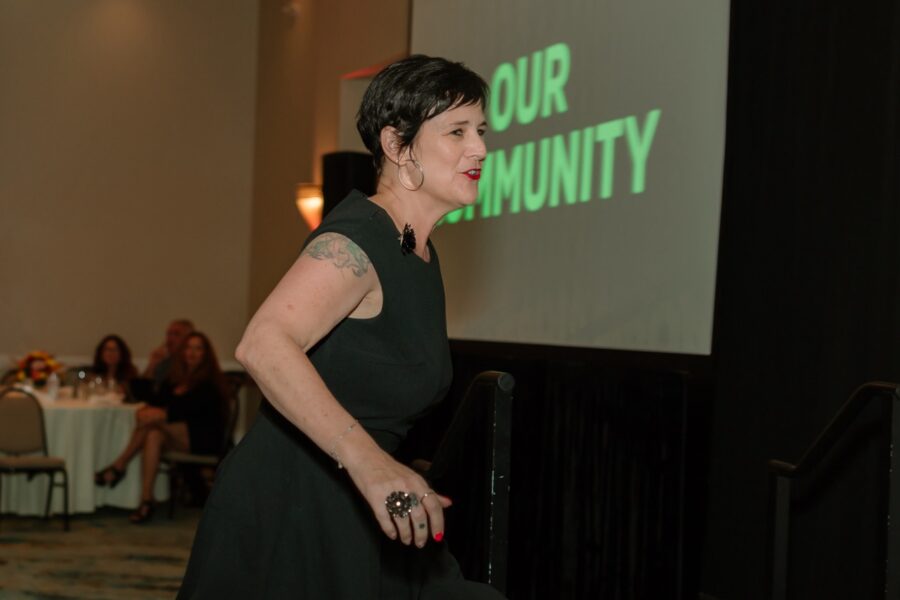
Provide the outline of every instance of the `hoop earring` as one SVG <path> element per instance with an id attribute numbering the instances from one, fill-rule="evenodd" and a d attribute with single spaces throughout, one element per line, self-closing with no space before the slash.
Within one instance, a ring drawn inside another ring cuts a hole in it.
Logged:
<path id="1" fill-rule="evenodd" d="M 425 174 L 421 165 L 416 159 L 412 159 L 402 164 L 398 164 L 398 180 L 403 187 L 409 191 L 416 191 L 421 188 L 424 183 Z M 415 166 L 417 175 L 411 176 L 405 166 L 406 165 L 410 164 L 410 162 Z M 407 181 L 404 181 L 404 173 L 406 176 Z"/>

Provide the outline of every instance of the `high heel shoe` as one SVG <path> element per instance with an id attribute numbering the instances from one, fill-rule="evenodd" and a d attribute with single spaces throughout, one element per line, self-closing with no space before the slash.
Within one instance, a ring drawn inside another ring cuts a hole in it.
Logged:
<path id="1" fill-rule="evenodd" d="M 139 506 L 129 517 L 130 522 L 134 524 L 143 524 L 150 520 L 153 516 L 155 509 L 155 505 L 153 501 L 145 500 Z"/>
<path id="2" fill-rule="evenodd" d="M 111 465 L 94 474 L 94 479 L 95 485 L 102 486 L 108 485 L 111 488 L 115 488 L 125 475 L 125 471 L 119 470 L 115 466 Z"/>

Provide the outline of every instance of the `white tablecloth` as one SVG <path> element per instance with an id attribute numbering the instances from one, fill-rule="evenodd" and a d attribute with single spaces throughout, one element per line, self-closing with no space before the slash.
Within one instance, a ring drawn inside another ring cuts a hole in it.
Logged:
<path id="1" fill-rule="evenodd" d="M 140 501 L 140 488 L 141 454 L 137 455 L 130 464 L 126 475 L 114 489 L 94 485 L 94 473 L 111 463 L 125 447 L 135 426 L 135 415 L 139 405 L 121 403 L 119 397 L 109 396 L 84 400 L 60 399 L 52 402 L 46 394 L 37 393 L 44 410 L 48 453 L 65 459 L 68 473 L 70 513 L 90 513 L 102 506 L 136 508 Z M 27 515 L 43 515 L 47 491 L 47 477 L 41 474 L 28 482 L 25 475 L 4 475 L 2 483 L 2 496 L 0 500 L 0 512 Z M 157 500 L 168 499 L 168 478 L 162 474 L 157 476 L 154 493 Z M 63 510 L 63 489 L 57 488 L 54 492 L 51 511 L 57 513 Z"/>

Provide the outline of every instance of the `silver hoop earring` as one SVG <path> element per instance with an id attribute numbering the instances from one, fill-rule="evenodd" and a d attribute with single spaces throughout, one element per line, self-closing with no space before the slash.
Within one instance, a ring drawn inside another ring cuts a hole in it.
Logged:
<path id="1" fill-rule="evenodd" d="M 403 187 L 409 191 L 416 191 L 422 187 L 425 177 L 424 170 L 419 162 L 415 159 L 412 159 L 402 164 L 398 164 L 398 180 Z M 411 176 L 405 166 L 406 165 L 410 164 L 410 162 L 415 166 L 416 172 L 416 176 Z M 406 177 L 406 181 L 404 181 L 404 174 Z"/>

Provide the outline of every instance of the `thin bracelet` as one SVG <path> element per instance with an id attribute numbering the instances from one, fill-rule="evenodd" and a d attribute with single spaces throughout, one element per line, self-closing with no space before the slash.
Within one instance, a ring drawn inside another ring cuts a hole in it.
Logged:
<path id="1" fill-rule="evenodd" d="M 355 428 L 358 423 L 355 419 L 352 424 L 348 427 L 341 433 L 335 437 L 330 449 L 328 453 L 331 457 L 336 462 L 339 469 L 343 469 L 344 468 L 342 463 L 339 459 L 337 455 L 336 450 L 337 445 L 343 437 L 349 433 Z"/>

